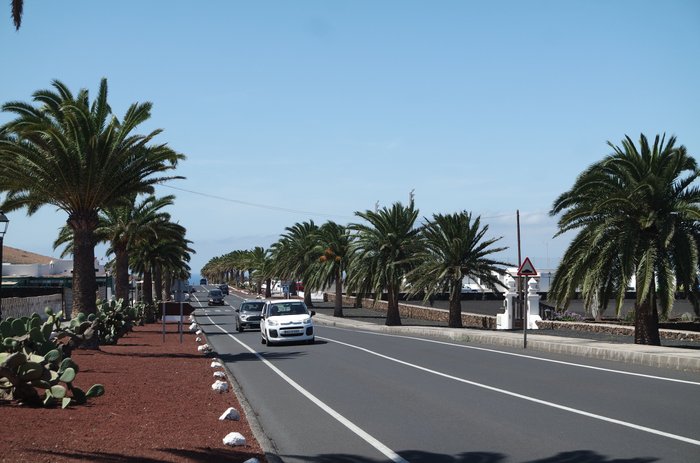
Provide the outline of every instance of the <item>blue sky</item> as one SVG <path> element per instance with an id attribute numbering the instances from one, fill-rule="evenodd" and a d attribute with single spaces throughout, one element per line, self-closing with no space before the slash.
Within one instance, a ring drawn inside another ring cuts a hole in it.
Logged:
<path id="1" fill-rule="evenodd" d="M 351 222 L 355 212 L 407 200 L 412 190 L 422 217 L 465 210 L 481 216 L 491 236 L 503 236 L 504 260 L 517 261 L 515 210 L 520 210 L 522 251 L 538 269 L 556 266 L 571 237 L 554 238 L 557 220 L 547 215 L 555 198 L 570 187 L 581 170 L 610 153 L 608 139 L 617 145 L 626 134 L 637 140 L 640 133 L 674 135 L 700 160 L 700 2 L 694 1 L 271 1 L 88 1 L 41 2 L 26 0 L 22 28 L 15 32 L 8 5 L 0 9 L 0 44 L 4 71 L 0 72 L 0 102 L 31 100 L 31 94 L 59 78 L 72 89 L 89 88 L 94 96 L 101 77 L 108 78 L 110 105 L 120 118 L 132 102 L 153 101 L 152 118 L 141 130 L 165 129 L 159 139 L 188 157 L 177 169 L 186 178 L 158 188 L 158 195 L 176 194 L 176 203 L 169 211 L 186 229 L 196 251 L 191 263 L 195 275 L 210 258 L 238 249 L 271 245 L 287 227 L 304 220 Z M 48 255 L 59 255 L 50 247 L 66 215 L 46 206 L 31 218 L 22 211 L 12 212 L 4 244 Z M 9 114 L 0 113 L 0 123 L 8 120 Z"/>

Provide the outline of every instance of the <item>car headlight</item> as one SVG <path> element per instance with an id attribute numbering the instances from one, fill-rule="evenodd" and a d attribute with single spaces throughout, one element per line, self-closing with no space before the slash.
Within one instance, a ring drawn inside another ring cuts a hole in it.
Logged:
<path id="1" fill-rule="evenodd" d="M 278 324 L 278 322 L 274 320 L 268 319 L 267 321 L 267 325 L 270 326 L 277 326 Z"/>
<path id="2" fill-rule="evenodd" d="M 241 320 L 245 321 L 246 319 L 247 321 L 247 315 L 242 315 L 240 316 Z"/>
<path id="3" fill-rule="evenodd" d="M 305 319 L 304 319 L 302 323 L 305 324 L 311 324 L 312 320 L 310 317 Z"/>

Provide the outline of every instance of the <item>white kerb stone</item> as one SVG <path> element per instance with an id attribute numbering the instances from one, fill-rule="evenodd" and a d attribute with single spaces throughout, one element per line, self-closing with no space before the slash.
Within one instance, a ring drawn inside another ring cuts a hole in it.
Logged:
<path id="1" fill-rule="evenodd" d="M 246 441 L 244 436 L 237 432 L 233 432 L 228 434 L 224 437 L 223 442 L 225 445 L 234 446 L 242 446 L 246 445 Z"/>
<path id="2" fill-rule="evenodd" d="M 240 414 L 235 408 L 231 407 L 229 407 L 219 418 L 220 421 L 229 420 L 237 421 L 241 418 Z"/>
<path id="3" fill-rule="evenodd" d="M 227 392 L 229 387 L 227 382 L 219 380 L 217 380 L 211 386 L 214 391 L 221 393 Z"/>

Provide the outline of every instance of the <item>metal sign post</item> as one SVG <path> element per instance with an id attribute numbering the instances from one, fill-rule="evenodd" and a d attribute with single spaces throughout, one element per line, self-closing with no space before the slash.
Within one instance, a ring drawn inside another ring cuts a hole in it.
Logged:
<path id="1" fill-rule="evenodd" d="M 527 256 L 520 266 L 517 273 L 518 277 L 523 279 L 523 283 L 521 285 L 523 288 L 522 300 L 523 308 L 523 324 L 524 346 L 525 350 L 527 347 L 527 331 L 529 320 L 528 321 L 529 312 L 529 308 L 525 302 L 525 291 L 524 287 L 527 286 L 527 276 L 536 276 L 537 272 L 530 260 Z"/>

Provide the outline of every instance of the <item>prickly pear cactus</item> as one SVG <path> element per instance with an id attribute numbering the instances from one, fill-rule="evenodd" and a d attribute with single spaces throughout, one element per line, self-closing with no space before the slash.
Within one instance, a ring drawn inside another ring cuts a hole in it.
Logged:
<path id="1" fill-rule="evenodd" d="M 54 349 L 42 356 L 35 354 L 25 354 L 24 352 L 0 353 L 0 400 L 12 400 L 35 406 L 50 406 L 58 404 L 65 408 L 73 404 L 83 404 L 91 397 L 97 397 L 104 394 L 104 387 L 98 384 L 91 387 L 87 393 L 72 384 L 78 372 L 78 365 L 70 358 L 64 358 L 58 349 Z"/>

